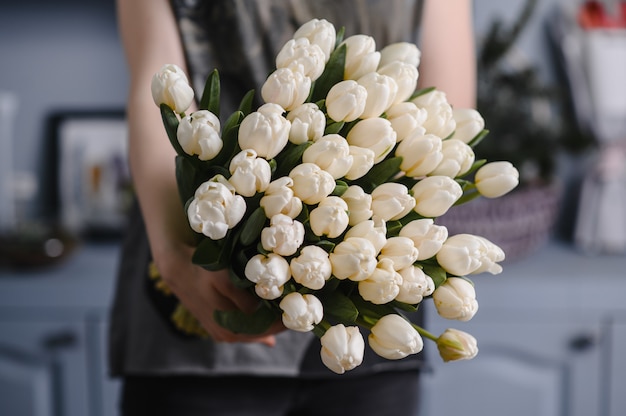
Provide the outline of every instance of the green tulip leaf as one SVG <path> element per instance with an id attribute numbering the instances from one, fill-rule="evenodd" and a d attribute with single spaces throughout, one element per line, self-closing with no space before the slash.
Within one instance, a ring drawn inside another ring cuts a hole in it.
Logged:
<path id="1" fill-rule="evenodd" d="M 204 238 L 199 244 L 194 252 L 192 259 L 193 263 L 208 270 L 215 271 L 223 269 L 227 266 L 221 261 L 223 247 L 220 243 L 209 238 Z"/>
<path id="2" fill-rule="evenodd" d="M 255 90 L 250 90 L 244 96 L 240 102 L 239 109 L 239 110 L 243 115 L 244 117 L 251 113 L 252 111 L 254 98 L 255 94 Z"/>
<path id="3" fill-rule="evenodd" d="M 216 68 L 209 75 L 207 79 L 200 103 L 200 109 L 208 110 L 212 113 L 219 118 L 220 114 L 220 85 L 219 74 Z"/>
<path id="4" fill-rule="evenodd" d="M 347 47 L 345 44 L 338 47 L 332 52 L 321 76 L 315 81 L 309 101 L 312 102 L 316 102 L 326 97 L 332 86 L 343 80 L 344 77 L 346 53 Z"/>
<path id="5" fill-rule="evenodd" d="M 270 327 L 280 316 L 275 311 L 262 304 L 252 315 L 239 310 L 223 311 L 217 309 L 214 313 L 214 317 L 217 323 L 235 333 L 246 334 L 261 334 L 267 331 Z"/>
<path id="6" fill-rule="evenodd" d="M 244 246 L 248 246 L 254 243 L 257 239 L 266 224 L 267 219 L 263 208 L 259 206 L 252 213 L 247 219 L 243 225 L 240 232 L 239 239 L 240 243 Z"/>
<path id="7" fill-rule="evenodd" d="M 321 300 L 324 306 L 325 313 L 335 318 L 344 323 L 355 323 L 359 315 L 359 311 L 353 302 L 345 295 L 339 291 L 331 291 L 320 295 Z"/>
<path id="8" fill-rule="evenodd" d="M 445 282 L 447 278 L 447 274 L 445 270 L 441 266 L 428 264 L 423 264 L 422 267 L 423 272 L 432 279 L 434 283 L 436 288 Z"/>
<path id="9" fill-rule="evenodd" d="M 394 176 L 400 171 L 400 165 L 402 161 L 402 157 L 392 157 L 373 166 L 367 174 L 354 182 L 360 185 L 366 192 L 370 193 L 379 185 L 386 182 Z"/>
<path id="10" fill-rule="evenodd" d="M 290 142 L 289 142 L 282 152 L 275 159 L 277 164 L 276 177 L 280 177 L 288 175 L 293 168 L 302 163 L 302 156 L 304 152 L 312 143 L 308 142 L 296 145 Z"/>
<path id="11" fill-rule="evenodd" d="M 189 157 L 189 156 L 182 148 L 178 140 L 177 135 L 177 131 L 179 123 L 178 117 L 175 113 L 170 107 L 165 104 L 160 104 L 160 110 L 164 126 L 168 137 L 170 142 L 178 155 L 182 156 Z"/>

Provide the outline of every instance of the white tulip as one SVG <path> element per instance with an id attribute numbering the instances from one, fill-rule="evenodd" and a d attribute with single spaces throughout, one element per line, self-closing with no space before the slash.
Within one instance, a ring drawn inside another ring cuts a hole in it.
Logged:
<path id="1" fill-rule="evenodd" d="M 308 147 L 304 152 L 302 156 L 302 162 L 307 163 L 313 163 L 332 175 L 335 180 L 343 177 L 349 172 L 353 164 L 353 158 L 350 151 L 348 142 L 339 134 L 328 134 L 320 138 Z"/>
<path id="2" fill-rule="evenodd" d="M 343 121 L 350 122 L 359 118 L 364 111 L 367 99 L 367 90 L 362 86 L 353 80 L 344 80 L 333 85 L 328 92 L 325 102 L 327 111 L 329 118 L 337 122 Z"/>
<path id="3" fill-rule="evenodd" d="M 481 114 L 477 110 L 470 108 L 461 108 L 459 109 L 453 109 L 453 117 L 455 121 L 456 127 L 453 138 L 461 141 L 465 143 L 468 143 L 482 131 L 485 126 L 485 122 Z"/>
<path id="4" fill-rule="evenodd" d="M 437 217 L 445 214 L 463 194 L 461 186 L 454 180 L 446 176 L 430 176 L 421 180 L 414 185 L 412 190 L 416 203 L 414 210 L 419 214 L 425 217 Z"/>
<path id="5" fill-rule="evenodd" d="M 273 252 L 282 256 L 289 256 L 295 254 L 298 249 L 302 244 L 304 240 L 304 236 L 305 232 L 303 224 L 283 214 L 277 214 L 270 218 L 270 226 L 263 229 L 261 233 L 261 243 L 264 250 Z"/>
<path id="6" fill-rule="evenodd" d="M 206 161 L 212 159 L 219 154 L 223 146 L 223 142 L 220 135 L 220 121 L 214 114 L 207 110 L 199 110 L 181 119 L 177 131 L 177 137 L 178 141 L 185 152 L 190 155 L 198 155 L 199 160 Z"/>
<path id="7" fill-rule="evenodd" d="M 331 174 L 323 170 L 318 166 L 312 163 L 302 163 L 294 168 L 288 175 L 293 181 L 292 189 L 295 195 L 306 204 L 313 205 L 318 203 L 329 195 L 334 189 L 336 185 L 335 181 Z"/>
<path id="8" fill-rule="evenodd" d="M 330 254 L 329 257 L 331 263 L 334 276 L 341 280 L 348 279 L 354 281 L 359 281 L 364 280 L 372 274 L 377 264 L 375 248 L 371 242 L 365 238 L 353 237 L 349 237 L 338 244 Z"/>
<path id="9" fill-rule="evenodd" d="M 285 43 L 277 55 L 276 60 L 276 68 L 289 68 L 295 71 L 300 71 L 307 77 L 314 81 L 323 73 L 326 61 L 326 55 L 319 45 L 311 43 L 307 37 L 301 37 L 296 39 L 291 39 Z"/>
<path id="10" fill-rule="evenodd" d="M 310 223 L 311 229 L 316 236 L 327 236 L 330 238 L 335 238 L 339 236 L 345 231 L 349 224 L 348 209 L 347 203 L 338 196 L 329 196 L 322 200 L 310 213 Z"/>
<path id="11" fill-rule="evenodd" d="M 160 68 L 160 70 L 153 75 L 151 82 L 151 93 L 154 101 L 157 106 L 165 104 L 172 109 L 175 113 L 182 114 L 189 108 L 194 98 L 194 92 L 189 83 L 187 76 L 181 68 L 173 64 L 166 64 Z"/>
<path id="12" fill-rule="evenodd" d="M 346 327 L 342 324 L 337 324 L 328 329 L 320 339 L 321 347 L 320 357 L 324 365 L 337 374 L 342 374 L 357 367 L 362 363 L 365 346 L 364 340 L 357 326 Z"/>
<path id="13" fill-rule="evenodd" d="M 411 265 L 399 271 L 402 278 L 402 282 L 396 300 L 402 302 L 413 305 L 415 305 L 422 302 L 423 298 L 432 294 L 435 289 L 434 282 L 430 276 L 426 275 L 420 267 Z"/>
<path id="14" fill-rule="evenodd" d="M 325 282 L 332 276 L 332 266 L 330 262 L 329 255 L 325 250 L 317 246 L 309 245 L 302 248 L 299 255 L 291 260 L 290 264 L 290 268 L 292 276 L 296 282 L 310 289 L 318 290 L 325 286 Z"/>
<path id="15" fill-rule="evenodd" d="M 505 260 L 505 255 L 501 248 L 488 240 L 482 237 L 469 234 L 458 234 L 448 238 L 444 243 L 437 254 L 437 260 L 441 267 L 451 274 L 461 276 L 486 272 L 493 274 L 497 274 L 501 273 L 503 267 L 496 263 Z"/>
<path id="16" fill-rule="evenodd" d="M 282 116 L 284 108 L 277 104 L 268 103 L 259 107 L 257 111 L 252 113 L 245 117 L 240 126 L 238 136 L 239 145 L 241 149 L 251 149 L 255 150 L 258 156 L 269 160 L 273 158 L 281 152 L 286 145 L 288 141 L 290 126 L 290 122 Z"/>
<path id="17" fill-rule="evenodd" d="M 443 158 L 437 167 L 429 173 L 432 175 L 438 175 L 447 176 L 454 178 L 463 175 L 469 171 L 475 160 L 475 155 L 472 148 L 468 145 L 460 140 L 453 138 L 451 139 L 443 140 L 442 152 Z"/>
<path id="18" fill-rule="evenodd" d="M 519 183 L 519 172 L 509 161 L 499 161 L 485 164 L 476 172 L 475 179 L 475 184 L 478 191 L 481 195 L 490 198 L 496 198 L 505 195 L 516 187 Z"/>
<path id="19" fill-rule="evenodd" d="M 378 117 L 390 107 L 395 101 L 398 90 L 398 86 L 396 82 L 392 77 L 375 72 L 371 72 L 359 78 L 357 82 L 367 90 L 367 97 L 365 107 L 363 112 L 360 118 L 367 118 Z"/>
<path id="20" fill-rule="evenodd" d="M 309 40 L 311 44 L 317 44 L 325 54 L 327 62 L 335 46 L 336 40 L 336 31 L 333 24 L 324 19 L 312 19 L 301 26 L 297 29 L 293 36 L 296 39 L 303 37 L 305 37 Z"/>
<path id="21" fill-rule="evenodd" d="M 395 104 L 403 102 L 410 98 L 413 93 L 415 92 L 419 75 L 417 67 L 408 63 L 399 61 L 394 61 L 381 67 L 377 71 L 377 73 L 391 77 L 396 82 L 398 89 L 397 93 L 393 102 Z"/>
<path id="22" fill-rule="evenodd" d="M 310 78 L 300 71 L 299 68 L 277 68 L 265 81 L 261 89 L 261 93 L 263 100 L 267 103 L 272 103 L 277 104 L 286 110 L 289 111 L 303 104 L 306 100 L 310 92 L 312 82 Z"/>
<path id="23" fill-rule="evenodd" d="M 279 306 L 283 312 L 282 319 L 283 324 L 289 329 L 300 332 L 308 332 L 312 330 L 316 324 L 320 323 L 323 317 L 323 306 L 318 298 L 311 294 L 307 294 L 303 295 L 297 292 L 293 292 L 288 294 L 280 301 Z"/>
<path id="24" fill-rule="evenodd" d="M 402 184 L 391 182 L 387 182 L 376 187 L 372 192 L 372 210 L 375 216 L 382 218 L 385 221 L 401 219 L 411 211 L 415 207 L 416 201 L 409 193 L 408 188 Z"/>
<path id="25" fill-rule="evenodd" d="M 353 164 L 349 171 L 346 173 L 345 178 L 349 180 L 355 180 L 360 178 L 367 174 L 374 165 L 375 158 L 376 156 L 373 150 L 357 146 L 349 145 L 349 152 L 353 159 Z"/>
<path id="26" fill-rule="evenodd" d="M 477 340 L 470 334 L 456 329 L 448 328 L 439 336 L 436 342 L 440 355 L 444 362 L 460 360 L 466 360 L 474 358 L 478 353 Z"/>
<path id="27" fill-rule="evenodd" d="M 400 142 L 395 152 L 396 156 L 402 157 L 400 168 L 406 175 L 412 178 L 416 178 L 424 176 L 432 172 L 440 163 L 444 157 L 442 152 L 443 144 L 442 139 L 438 136 L 431 134 L 422 135 L 420 131 L 415 131 Z"/>
<path id="28" fill-rule="evenodd" d="M 370 276 L 365 279 L 358 282 L 358 291 L 362 298 L 375 304 L 385 304 L 395 299 L 399 292 L 399 288 L 402 283 L 402 276 L 394 269 L 392 259 L 385 258 L 380 260 Z"/>
<path id="29" fill-rule="evenodd" d="M 229 182 L 234 186 L 237 193 L 246 197 L 252 197 L 258 192 L 263 192 L 268 187 L 271 177 L 271 168 L 268 162 L 262 158 L 258 158 L 256 152 L 252 149 L 243 150 L 233 157 L 230 163 L 229 168 L 231 175 Z"/>
<path id="30" fill-rule="evenodd" d="M 403 226 L 399 233 L 400 236 L 407 237 L 411 239 L 418 250 L 418 256 L 417 260 L 426 260 L 436 255 L 448 237 L 448 232 L 447 227 L 435 224 L 432 218 L 425 218 L 424 219 L 414 220 Z"/>
<path id="31" fill-rule="evenodd" d="M 213 240 L 218 240 L 224 237 L 228 230 L 232 228 L 240 222 L 244 215 L 246 210 L 246 204 L 243 197 L 235 194 L 235 189 L 221 174 L 201 184 L 195 192 L 194 197 L 188 207 L 187 212 L 189 223 L 192 229 L 197 232 L 205 235 Z"/>
<path id="32" fill-rule="evenodd" d="M 397 134 L 393 129 L 389 120 L 381 118 L 369 118 L 357 122 L 348 133 L 346 139 L 350 145 L 366 148 L 373 150 L 375 154 L 374 162 L 379 163 L 392 151 L 396 143 Z"/>
<path id="33" fill-rule="evenodd" d="M 396 42 L 398 43 L 393 43 L 386 46 L 381 50 L 381 58 L 379 67 L 383 67 L 392 62 L 399 61 L 407 63 L 415 67 L 419 67 L 420 61 L 421 53 L 416 44 L 405 42 Z"/>
<path id="34" fill-rule="evenodd" d="M 372 219 L 360 222 L 348 230 L 345 236 L 345 239 L 352 237 L 364 238 L 370 241 L 375 250 L 375 256 L 381 251 L 387 240 L 386 236 L 387 230 L 385 221 L 378 217 L 373 217 Z"/>
<path id="35" fill-rule="evenodd" d="M 424 124 L 427 133 L 433 134 L 445 139 L 454 132 L 456 125 L 453 115 L 452 108 L 448 101 L 444 92 L 438 90 L 434 90 L 430 92 L 419 96 L 412 100 L 418 107 L 426 109 L 428 113 L 428 117 Z"/>
<path id="36" fill-rule="evenodd" d="M 381 250 L 378 257 L 379 260 L 386 258 L 392 260 L 394 270 L 398 271 L 414 264 L 419 256 L 419 253 L 412 240 L 407 237 L 397 236 L 388 238 L 385 244 Z"/>
<path id="37" fill-rule="evenodd" d="M 470 282 L 462 278 L 456 277 L 449 278 L 432 293 L 433 301 L 439 315 L 444 318 L 462 321 L 469 321 L 476 313 L 478 309 L 478 304 L 474 287 Z"/>
<path id="38" fill-rule="evenodd" d="M 255 291 L 258 296 L 263 299 L 270 300 L 276 299 L 282 295 L 284 289 L 284 285 L 290 278 L 289 263 L 280 255 L 273 253 L 269 253 L 268 255 L 258 254 L 251 258 L 247 263 L 244 271 L 246 278 L 255 284 Z"/>
<path id="39" fill-rule="evenodd" d="M 426 110 L 418 107 L 413 102 L 403 102 L 392 105 L 386 112 L 387 118 L 390 122 L 394 130 L 397 134 L 397 142 L 400 142 L 411 134 L 420 135 L 422 136 L 426 134 L 423 124 L 426 120 L 428 114 Z"/>
<path id="40" fill-rule="evenodd" d="M 310 141 L 315 141 L 323 136 L 326 125 L 326 118 L 323 112 L 319 109 L 317 105 L 313 103 L 304 103 L 288 113 L 286 118 L 291 122 L 291 126 L 289 134 L 289 141 L 295 144 L 301 144 Z"/>
<path id="41" fill-rule="evenodd" d="M 294 218 L 298 216 L 302 210 L 302 201 L 296 196 L 291 188 L 293 185 L 293 180 L 289 177 L 280 177 L 270 183 L 264 192 L 264 196 L 260 200 L 260 205 L 265 211 L 266 217 L 270 218 L 280 213 L 288 216 Z"/>
<path id="42" fill-rule="evenodd" d="M 392 360 L 402 359 L 410 355 L 419 353 L 423 348 L 423 340 L 415 328 L 404 318 L 396 314 L 389 314 L 382 317 L 372 328 L 368 340 L 370 347 L 381 357 Z"/>
<path id="43" fill-rule="evenodd" d="M 376 46 L 374 38 L 370 36 L 362 34 L 358 34 L 347 38 L 341 43 L 346 45 L 346 54 L 344 74 L 344 79 L 349 79 L 356 80 L 368 73 L 373 72 L 377 69 L 381 57 L 380 52 L 376 51 Z"/>
<path id="44" fill-rule="evenodd" d="M 370 219 L 373 214 L 371 207 L 372 198 L 370 194 L 365 193 L 361 187 L 357 185 L 351 185 L 340 197 L 347 203 L 349 214 L 349 225 L 354 226 L 357 224 Z"/>

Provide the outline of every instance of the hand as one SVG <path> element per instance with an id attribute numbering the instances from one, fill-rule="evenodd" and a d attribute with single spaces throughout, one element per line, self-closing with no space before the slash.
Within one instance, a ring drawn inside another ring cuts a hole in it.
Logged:
<path id="1" fill-rule="evenodd" d="M 230 280 L 227 270 L 211 272 L 191 263 L 191 259 L 194 248 L 187 246 L 183 246 L 176 250 L 170 251 L 166 259 L 154 259 L 164 281 L 177 296 L 183 305 L 196 317 L 212 339 L 218 342 L 258 342 L 271 346 L 275 345 L 275 334 L 285 329 L 280 320 L 273 324 L 267 332 L 260 335 L 236 334 L 221 326 L 214 320 L 213 315 L 216 310 L 233 310 L 237 309 L 247 313 L 252 313 L 257 307 L 259 301 L 251 294 L 235 286 Z"/>

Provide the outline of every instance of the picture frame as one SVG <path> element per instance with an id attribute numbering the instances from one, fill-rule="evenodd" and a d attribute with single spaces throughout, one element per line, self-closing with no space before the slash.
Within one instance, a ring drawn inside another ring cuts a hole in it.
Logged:
<path id="1" fill-rule="evenodd" d="M 57 115 L 55 127 L 57 150 L 58 211 L 59 223 L 65 230 L 76 235 L 91 237 L 113 236 L 121 234 L 127 222 L 126 218 L 132 202 L 133 194 L 128 163 L 127 124 L 123 111 L 92 111 L 90 112 L 73 112 Z"/>

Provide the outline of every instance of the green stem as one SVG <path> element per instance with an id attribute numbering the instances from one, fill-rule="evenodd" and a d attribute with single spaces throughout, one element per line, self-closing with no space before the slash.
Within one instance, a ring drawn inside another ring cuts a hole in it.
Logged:
<path id="1" fill-rule="evenodd" d="M 412 325 L 422 337 L 425 337 L 431 340 L 436 342 L 438 338 L 438 337 L 421 327 L 415 324 L 412 324 Z"/>

